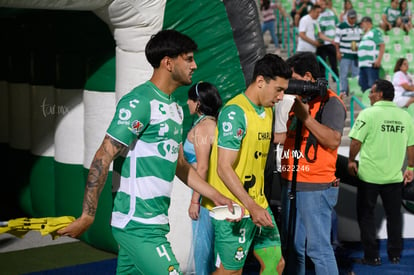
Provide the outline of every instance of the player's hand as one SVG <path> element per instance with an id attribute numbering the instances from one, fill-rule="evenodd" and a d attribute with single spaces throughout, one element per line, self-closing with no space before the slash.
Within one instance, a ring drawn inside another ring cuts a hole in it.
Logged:
<path id="1" fill-rule="evenodd" d="M 217 206 L 223 205 L 227 205 L 228 210 L 232 213 L 235 211 L 233 205 L 235 202 L 220 194 L 220 195 L 217 199 L 213 200 L 214 204 Z M 244 214 L 244 209 L 242 206 L 242 212 L 240 217 L 236 219 L 229 219 L 227 220 L 233 222 L 237 222 L 239 221 L 243 218 Z"/>
<path id="2" fill-rule="evenodd" d="M 73 238 L 77 238 L 79 237 L 90 227 L 94 220 L 94 217 L 87 215 L 82 215 L 82 216 L 74 221 L 66 227 L 57 231 L 58 234 L 62 236 L 68 236 Z"/>
<path id="3" fill-rule="evenodd" d="M 268 211 L 258 205 L 256 205 L 251 209 L 249 209 L 250 215 L 254 224 L 260 227 L 261 226 L 270 227 L 274 227 L 271 217 Z"/>

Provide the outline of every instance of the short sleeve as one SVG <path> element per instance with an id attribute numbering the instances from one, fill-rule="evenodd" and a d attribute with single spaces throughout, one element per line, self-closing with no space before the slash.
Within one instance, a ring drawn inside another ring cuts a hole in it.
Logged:
<path id="1" fill-rule="evenodd" d="M 405 78 L 403 73 L 401 71 L 397 71 L 394 75 L 393 78 L 393 82 L 392 80 L 393 85 L 400 86 L 404 84 L 404 83 L 409 84 L 409 81 Z"/>
<path id="2" fill-rule="evenodd" d="M 118 103 L 116 109 L 114 116 L 110 125 L 107 132 L 111 137 L 117 140 L 127 146 L 129 146 L 133 141 L 137 139 L 148 124 L 150 119 L 151 111 L 150 105 L 147 99 L 142 96 L 139 98 L 136 93 L 131 92 L 122 97 Z"/>
<path id="3" fill-rule="evenodd" d="M 345 124 L 346 115 L 346 111 L 344 106 L 337 97 L 330 97 L 328 101 L 326 102 L 323 110 L 321 119 L 321 123 L 336 131 L 340 132 L 342 135 Z"/>
<path id="4" fill-rule="evenodd" d="M 369 133 L 370 132 L 369 128 L 368 117 L 366 116 L 366 112 L 362 111 L 358 116 L 349 134 L 349 137 L 353 139 L 359 140 L 360 142 L 364 142 L 364 141 Z"/>
<path id="5" fill-rule="evenodd" d="M 289 117 L 289 113 L 292 107 L 294 102 L 295 96 L 291 95 L 287 95 L 285 94 L 283 98 L 283 100 L 279 101 L 275 106 L 275 119 L 274 124 L 275 122 L 274 129 L 275 133 L 282 133 L 287 132 L 287 122 Z"/>
<path id="6" fill-rule="evenodd" d="M 221 147 L 233 150 L 239 150 L 241 145 L 242 140 L 245 135 L 247 127 L 246 118 L 244 111 L 236 105 L 230 105 L 223 107 L 219 115 L 217 124 L 218 130 L 218 146 Z"/>

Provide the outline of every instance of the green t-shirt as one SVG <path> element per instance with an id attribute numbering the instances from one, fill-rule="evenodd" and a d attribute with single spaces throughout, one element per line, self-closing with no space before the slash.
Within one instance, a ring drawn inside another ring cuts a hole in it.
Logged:
<path id="1" fill-rule="evenodd" d="M 390 24 L 394 26 L 397 20 L 401 15 L 401 11 L 398 9 L 394 9 L 391 7 L 387 7 L 385 8 L 384 9 L 383 14 L 385 14 L 387 19 Z"/>
<path id="2" fill-rule="evenodd" d="M 362 143 L 360 151 L 358 173 L 358 177 L 362 180 L 371 183 L 382 184 L 402 182 L 403 178 L 401 170 L 404 162 L 407 146 L 414 145 L 414 127 L 412 118 L 406 111 L 396 106 L 393 102 L 387 101 L 378 101 L 373 106 L 362 111 L 358 116 L 356 121 L 349 134 L 350 138 L 358 140 Z"/>

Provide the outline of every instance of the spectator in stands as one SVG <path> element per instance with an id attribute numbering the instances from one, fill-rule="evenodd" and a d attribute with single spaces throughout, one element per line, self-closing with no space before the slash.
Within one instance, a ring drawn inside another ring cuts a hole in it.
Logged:
<path id="1" fill-rule="evenodd" d="M 382 15 L 382 19 L 380 23 L 380 27 L 386 32 L 392 28 L 395 27 L 401 27 L 401 12 L 399 8 L 399 0 L 391 0 L 391 5 L 385 8 Z"/>
<path id="2" fill-rule="evenodd" d="M 339 14 L 335 7 L 333 5 L 332 0 L 326 0 L 327 5 L 327 9 L 328 8 L 333 11 L 338 20 L 339 20 Z"/>
<path id="3" fill-rule="evenodd" d="M 318 18 L 318 22 L 320 26 L 321 31 L 324 35 L 332 40 L 335 38 L 336 30 L 336 26 L 338 23 L 338 19 L 335 14 L 332 10 L 328 8 L 327 4 L 328 0 L 321 0 L 318 2 L 321 7 L 321 12 Z M 322 58 L 325 62 L 327 58 L 328 59 L 330 67 L 337 77 L 339 75 L 337 62 L 336 49 L 334 44 L 330 41 L 323 41 L 321 45 L 317 49 L 316 54 Z M 320 70 L 322 76 L 325 76 L 325 68 L 322 64 Z"/>
<path id="4" fill-rule="evenodd" d="M 394 101 L 397 106 L 406 108 L 414 102 L 414 89 L 413 80 L 407 72 L 409 68 L 409 64 L 406 58 L 399 58 L 395 65 L 393 78 L 391 83 L 394 85 L 395 93 Z"/>
<path id="5" fill-rule="evenodd" d="M 340 23 L 336 29 L 336 33 L 335 42 L 337 59 L 340 63 L 340 88 L 341 96 L 349 95 L 348 76 L 354 77 L 358 76 L 359 71 L 358 62 L 358 46 L 361 39 L 362 34 L 362 30 L 357 26 L 356 22 L 357 18 L 357 14 L 355 10 L 352 9 L 348 11 L 348 14 L 344 22 Z"/>
<path id="6" fill-rule="evenodd" d="M 402 239 L 402 218 L 401 213 L 402 187 L 413 180 L 414 162 L 414 129 L 412 119 L 408 112 L 403 111 L 392 102 L 394 95 L 393 85 L 389 81 L 378 79 L 372 87 L 369 97 L 372 106 L 363 110 L 358 116 L 356 121 L 349 134 L 351 140 L 348 163 L 348 171 L 350 175 L 357 176 L 359 180 L 357 194 L 357 216 L 364 255 L 360 263 L 375 266 L 381 265 L 378 243 L 376 239 L 376 229 L 375 208 L 378 196 L 381 197 L 386 216 L 388 238 L 387 243 L 387 253 L 391 264 L 399 264 L 403 246 Z M 403 173 L 402 169 L 407 154 L 408 165 Z M 358 154 L 360 155 L 358 165 L 355 159 Z"/>
<path id="7" fill-rule="evenodd" d="M 379 78 L 379 69 L 381 65 L 382 58 L 385 50 L 385 46 L 382 34 L 380 30 L 376 28 L 373 28 L 372 20 L 370 16 L 366 16 L 361 19 L 360 25 L 364 33 L 358 48 L 359 84 L 363 92 L 372 86 L 375 81 Z"/>
<path id="8" fill-rule="evenodd" d="M 343 11 L 340 13 L 339 18 L 339 22 L 342 22 L 346 21 L 346 20 L 348 13 L 349 10 L 353 9 L 353 5 L 351 1 L 352 0 L 345 0 L 344 3 Z"/>
<path id="9" fill-rule="evenodd" d="M 406 0 L 401 0 L 399 7 L 401 13 L 402 29 L 408 33 L 412 28 L 412 14 L 410 9 L 408 8 Z"/>
<path id="10" fill-rule="evenodd" d="M 294 26 L 297 27 L 298 27 L 300 19 L 306 15 L 307 15 L 313 5 L 314 5 L 312 1 L 310 0 L 293 0 L 292 7 L 294 7 L 291 12 L 291 15 L 294 21 Z"/>
<path id="11" fill-rule="evenodd" d="M 263 34 L 267 31 L 269 31 L 273 42 L 275 46 L 275 54 L 281 55 L 280 54 L 280 48 L 277 36 L 276 37 L 275 28 L 276 18 L 274 12 L 276 9 L 280 11 L 285 18 L 287 16 L 285 11 L 281 5 L 277 3 L 271 3 L 270 0 L 262 0 L 261 3 L 260 9 L 263 20 L 262 27 L 262 34 Z"/>
<path id="12" fill-rule="evenodd" d="M 299 22 L 299 35 L 297 48 L 297 52 L 309 52 L 316 53 L 316 50 L 321 44 L 320 40 L 329 41 L 327 42 L 333 43 L 334 39 L 328 37 L 321 32 L 319 24 L 317 20 L 321 12 L 321 6 L 317 5 L 313 5 L 310 10 L 308 14 L 301 18 Z"/>

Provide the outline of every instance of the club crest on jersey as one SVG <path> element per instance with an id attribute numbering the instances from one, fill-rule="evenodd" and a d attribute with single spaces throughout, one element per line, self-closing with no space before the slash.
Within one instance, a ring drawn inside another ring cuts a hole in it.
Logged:
<path id="1" fill-rule="evenodd" d="M 141 132 L 144 126 L 143 123 L 142 123 L 138 120 L 134 120 L 131 124 L 131 126 L 127 128 L 131 131 L 131 132 L 137 135 Z"/>
<path id="2" fill-rule="evenodd" d="M 236 252 L 234 258 L 238 261 L 240 261 L 245 257 L 244 252 L 242 247 L 239 247 Z"/>
<path id="3" fill-rule="evenodd" d="M 179 275 L 179 273 L 175 268 L 174 266 L 169 266 L 168 269 L 168 273 L 169 271 L 168 275 Z"/>

